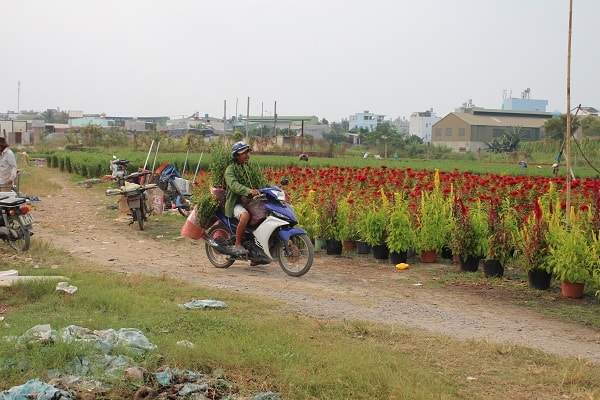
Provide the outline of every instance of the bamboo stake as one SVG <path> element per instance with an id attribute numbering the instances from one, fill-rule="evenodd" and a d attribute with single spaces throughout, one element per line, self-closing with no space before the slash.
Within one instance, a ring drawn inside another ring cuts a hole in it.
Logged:
<path id="1" fill-rule="evenodd" d="M 146 170 L 147 165 L 149 160 L 150 154 L 151 154 L 154 143 L 154 139 L 153 139 L 146 158 L 143 169 Z"/>
<path id="2" fill-rule="evenodd" d="M 572 12 L 573 0 L 569 0 L 568 39 L 567 71 L 567 88 L 566 86 L 567 102 L 566 141 L 566 151 L 567 173 L 566 182 L 567 186 L 566 195 L 566 207 L 567 223 L 571 223 L 570 219 L 571 195 L 571 182 L 572 178 L 571 161 L 571 148 L 570 144 L 571 140 L 571 118 L 570 95 L 570 80 L 571 58 L 571 47 L 572 25 Z"/>

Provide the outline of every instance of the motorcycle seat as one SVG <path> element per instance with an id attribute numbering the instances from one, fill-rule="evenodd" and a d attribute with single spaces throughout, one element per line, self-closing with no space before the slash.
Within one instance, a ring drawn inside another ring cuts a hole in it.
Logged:
<path id="1" fill-rule="evenodd" d="M 0 205 L 7 206 L 14 206 L 26 203 L 27 199 L 19 197 L 8 196 L 6 197 L 0 197 Z"/>

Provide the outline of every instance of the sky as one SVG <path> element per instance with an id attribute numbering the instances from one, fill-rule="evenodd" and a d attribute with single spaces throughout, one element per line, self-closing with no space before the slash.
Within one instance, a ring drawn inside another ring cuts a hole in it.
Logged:
<path id="1" fill-rule="evenodd" d="M 333 122 L 364 111 L 385 115 L 385 119 L 410 118 L 411 113 L 432 110 L 441 118 L 470 100 L 477 107 L 500 108 L 504 97 L 521 98 L 523 90 L 530 88 L 530 98 L 548 100 L 548 111 L 566 113 L 569 21 L 569 0 L 213 0 L 11 0 L 3 2 L 0 20 L 0 112 L 56 109 L 136 117 L 152 116 L 187 117 L 197 112 L 211 116 L 256 115 L 312 115 Z M 573 0 L 570 75 L 571 108 L 581 105 L 599 108 L 600 53 L 598 49 L 600 5 L 599 0 Z"/>

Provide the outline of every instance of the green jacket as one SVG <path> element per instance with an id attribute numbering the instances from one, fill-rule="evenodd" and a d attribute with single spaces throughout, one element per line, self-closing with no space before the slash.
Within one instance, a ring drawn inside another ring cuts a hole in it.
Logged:
<path id="1" fill-rule="evenodd" d="M 233 217 L 234 209 L 235 205 L 241 202 L 241 196 L 250 196 L 252 188 L 247 187 L 241 183 L 235 173 L 235 163 L 230 163 L 227 167 L 224 174 L 224 178 L 227 190 L 225 206 L 225 215 L 230 218 Z"/>

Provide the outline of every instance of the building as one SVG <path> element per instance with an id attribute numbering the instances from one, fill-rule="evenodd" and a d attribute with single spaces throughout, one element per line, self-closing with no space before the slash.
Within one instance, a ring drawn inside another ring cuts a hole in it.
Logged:
<path id="1" fill-rule="evenodd" d="M 409 134 L 414 135 L 420 137 L 423 141 L 425 143 L 431 142 L 432 134 L 432 126 L 442 118 L 437 116 L 433 111 L 433 109 L 429 110 L 424 112 L 415 112 L 411 114 L 409 122 Z"/>
<path id="2" fill-rule="evenodd" d="M 505 93 L 502 106 L 502 110 L 525 111 L 532 111 L 545 112 L 548 104 L 548 100 L 532 99 L 530 97 L 531 89 L 527 87 L 521 94 L 521 98 L 507 97 Z"/>
<path id="3" fill-rule="evenodd" d="M 105 118 L 102 116 L 82 116 L 84 117 L 69 118 L 68 123 L 70 127 L 85 127 L 94 125 L 95 126 L 99 126 L 103 128 L 115 127 L 116 125 L 114 120 Z"/>
<path id="4" fill-rule="evenodd" d="M 552 118 L 552 113 L 533 111 L 529 112 L 506 110 L 497 110 L 472 107 L 463 112 L 452 112 L 433 125 L 432 130 L 432 144 L 444 145 L 458 152 L 485 150 L 492 141 L 503 136 L 508 129 L 519 127 L 523 136 L 521 141 L 536 141 L 544 138 L 543 127 L 546 120 Z"/>
<path id="5" fill-rule="evenodd" d="M 34 145 L 34 136 L 32 124 L 25 120 L 0 120 L 0 136 L 5 138 L 11 146 Z"/>
<path id="6" fill-rule="evenodd" d="M 349 116 L 349 130 L 351 131 L 355 129 L 359 130 L 361 129 L 365 129 L 371 132 L 376 129 L 378 124 L 383 122 L 385 115 L 382 115 L 371 113 L 369 111 L 365 111 L 361 113 L 357 113 Z"/>
<path id="7" fill-rule="evenodd" d="M 397 117 L 397 118 L 393 120 L 392 125 L 397 131 L 400 135 L 407 136 L 410 134 L 410 121 L 405 119 L 405 117 Z"/>

